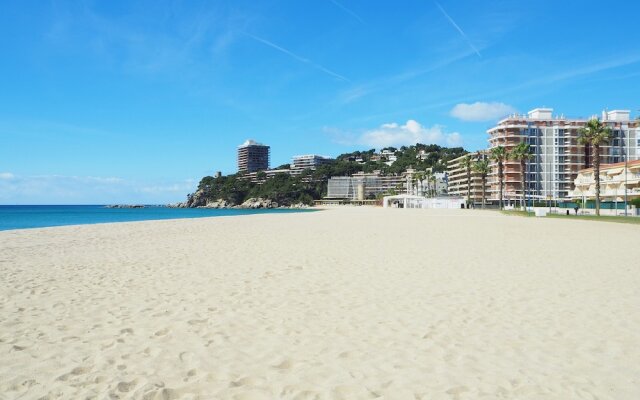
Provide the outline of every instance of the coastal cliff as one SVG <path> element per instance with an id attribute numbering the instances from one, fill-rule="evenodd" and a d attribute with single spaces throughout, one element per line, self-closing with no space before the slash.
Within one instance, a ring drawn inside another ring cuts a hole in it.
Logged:
<path id="1" fill-rule="evenodd" d="M 257 198 L 250 198 L 244 201 L 240 204 L 235 204 L 224 199 L 211 200 L 207 195 L 205 190 L 200 189 L 191 195 L 189 195 L 187 201 L 168 205 L 168 207 L 177 208 L 200 208 L 223 209 L 229 208 L 244 209 L 260 209 L 287 208 L 306 208 L 310 205 L 300 202 L 285 205 L 281 205 L 277 202 L 271 199 L 259 197 Z"/>

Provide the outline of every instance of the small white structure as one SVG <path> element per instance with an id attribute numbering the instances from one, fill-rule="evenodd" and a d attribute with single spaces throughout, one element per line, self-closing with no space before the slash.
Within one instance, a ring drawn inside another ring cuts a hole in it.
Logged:
<path id="1" fill-rule="evenodd" d="M 407 194 L 402 194 L 398 195 L 388 196 L 383 197 L 383 208 L 423 208 L 422 205 L 426 198 L 422 196 L 413 195 Z"/>
<path id="2" fill-rule="evenodd" d="M 464 208 L 465 200 L 461 197 L 440 197 L 428 198 L 420 196 L 405 194 L 389 196 L 383 197 L 383 208 L 428 208 L 455 209 Z"/>
<path id="3" fill-rule="evenodd" d="M 546 217 L 547 213 L 547 209 L 537 208 L 535 210 L 535 216 L 538 217 Z"/>

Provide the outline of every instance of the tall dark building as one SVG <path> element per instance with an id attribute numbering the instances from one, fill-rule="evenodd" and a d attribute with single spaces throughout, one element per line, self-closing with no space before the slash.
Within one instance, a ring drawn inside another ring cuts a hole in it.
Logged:
<path id="1" fill-rule="evenodd" d="M 238 172 L 247 172 L 249 173 L 269 169 L 269 163 L 270 147 L 256 142 L 250 139 L 238 147 Z"/>

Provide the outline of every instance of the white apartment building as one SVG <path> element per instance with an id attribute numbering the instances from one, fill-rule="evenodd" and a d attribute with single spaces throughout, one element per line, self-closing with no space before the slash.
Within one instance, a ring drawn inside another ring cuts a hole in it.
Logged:
<path id="1" fill-rule="evenodd" d="M 399 192 L 404 190 L 406 183 L 406 177 L 403 175 L 382 175 L 379 173 L 358 173 L 351 176 L 333 177 L 329 178 L 328 183 L 326 199 L 363 200 L 374 197 L 380 193 L 387 193 L 391 191 Z"/>
<path id="2" fill-rule="evenodd" d="M 627 201 L 636 198 L 640 198 L 640 160 L 626 162 L 600 165 L 600 189 L 601 201 L 606 202 L 624 202 L 626 192 Z M 575 189 L 570 192 L 570 197 L 575 200 L 595 200 L 595 174 L 593 168 L 580 170 L 574 182 Z"/>
<path id="3" fill-rule="evenodd" d="M 487 157 L 486 151 L 480 151 L 462 156 L 449 161 L 447 167 L 447 174 L 448 186 L 447 191 L 450 196 L 457 196 L 466 199 L 469 192 L 470 192 L 471 202 L 481 203 L 482 199 L 482 180 L 479 174 L 471 171 L 470 184 L 470 190 L 468 192 L 467 175 L 467 170 L 462 164 L 464 157 L 471 157 L 474 161 Z M 487 182 L 485 186 L 485 190 L 487 198 L 489 197 L 489 184 L 487 177 Z"/>
<path id="4" fill-rule="evenodd" d="M 330 157 L 312 154 L 307 155 L 300 155 L 292 157 L 292 163 L 290 167 L 292 175 L 298 175 L 306 169 L 310 169 L 314 170 L 321 165 L 332 163 L 336 160 Z"/>
<path id="5" fill-rule="evenodd" d="M 578 133 L 590 118 L 569 118 L 562 115 L 553 115 L 553 108 L 536 108 L 525 115 L 513 114 L 498 122 L 496 126 L 488 129 L 490 147 L 503 146 L 509 151 L 522 141 L 530 144 L 534 159 L 527 163 L 527 194 L 530 199 L 568 199 L 579 170 L 593 166 L 592 149 L 578 143 Z M 640 158 L 640 125 L 638 120 L 631 120 L 629 110 L 603 111 L 600 119 L 612 129 L 612 138 L 610 143 L 601 147 L 601 163 L 605 164 L 621 162 L 625 160 L 636 160 Z M 504 178 L 505 186 L 503 196 L 506 201 L 521 199 L 522 194 L 520 164 L 517 160 L 508 160 L 504 167 Z M 489 197 L 496 200 L 499 196 L 499 187 L 496 162 L 491 162 L 492 171 L 488 178 L 490 186 Z"/>

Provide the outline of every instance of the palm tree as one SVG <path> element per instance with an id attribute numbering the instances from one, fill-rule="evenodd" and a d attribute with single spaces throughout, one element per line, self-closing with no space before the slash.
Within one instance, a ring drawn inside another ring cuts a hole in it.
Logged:
<path id="1" fill-rule="evenodd" d="M 526 208 L 526 195 L 527 191 L 526 168 L 526 162 L 534 158 L 534 156 L 531 152 L 530 145 L 524 142 L 522 142 L 517 145 L 510 151 L 509 156 L 512 159 L 520 162 L 521 181 L 522 187 L 522 205 Z"/>
<path id="2" fill-rule="evenodd" d="M 491 149 L 491 159 L 497 163 L 498 168 L 499 190 L 499 208 L 502 209 L 503 207 L 503 199 L 504 177 L 504 163 L 507 158 L 507 153 L 505 147 L 501 146 L 498 146 Z"/>
<path id="3" fill-rule="evenodd" d="M 488 160 L 483 158 L 483 159 L 478 160 L 473 164 L 472 168 L 474 172 L 481 176 L 482 189 L 482 208 L 485 209 L 485 193 L 486 179 L 490 169 Z"/>
<path id="4" fill-rule="evenodd" d="M 427 169 L 424 174 L 424 179 L 426 182 L 426 196 L 429 197 L 430 197 L 430 188 L 431 190 L 430 183 L 431 183 L 430 178 L 432 176 L 432 172 L 431 171 Z"/>
<path id="5" fill-rule="evenodd" d="M 427 173 L 420 171 L 414 174 L 413 179 L 416 184 L 420 183 L 420 187 L 424 192 L 423 182 Z M 418 190 L 418 185 L 416 185 L 416 193 L 417 195 L 421 195 Z"/>
<path id="6" fill-rule="evenodd" d="M 435 174 L 432 173 L 430 177 L 429 178 L 431 182 L 432 196 L 430 197 L 436 197 L 437 195 L 437 191 L 436 178 Z"/>
<path id="7" fill-rule="evenodd" d="M 611 135 L 611 129 L 596 118 L 589 120 L 585 126 L 579 130 L 578 143 L 586 145 L 590 145 L 594 150 L 593 161 L 594 173 L 596 189 L 596 194 L 595 198 L 596 202 L 596 215 L 600 216 L 600 146 L 609 142 Z"/>
<path id="8" fill-rule="evenodd" d="M 471 202 L 471 171 L 473 163 L 473 160 L 470 155 L 466 155 L 462 160 L 461 162 L 461 166 L 462 166 L 466 169 L 467 181 L 467 208 L 468 208 Z"/>

